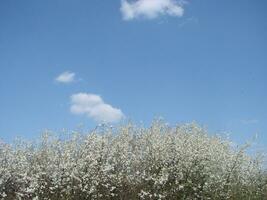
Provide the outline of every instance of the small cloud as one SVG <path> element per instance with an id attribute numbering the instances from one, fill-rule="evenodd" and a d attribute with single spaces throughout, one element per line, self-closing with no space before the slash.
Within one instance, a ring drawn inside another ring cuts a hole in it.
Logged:
<path id="1" fill-rule="evenodd" d="M 199 23 L 199 20 L 195 17 L 191 17 L 189 18 L 188 18 L 181 22 L 181 23 L 177 26 L 182 27 L 189 24 L 195 24 Z"/>
<path id="2" fill-rule="evenodd" d="M 241 123 L 246 124 L 255 124 L 259 123 L 259 120 L 255 119 L 248 119 L 244 120 L 241 120 Z"/>
<path id="3" fill-rule="evenodd" d="M 167 15 L 176 17 L 180 17 L 183 16 L 184 12 L 183 5 L 184 1 L 170 0 L 137 0 L 130 2 L 127 0 L 121 0 L 121 7 L 120 9 L 124 20 L 132 20 L 136 18 L 140 18 L 153 19 L 163 15 Z"/>
<path id="4" fill-rule="evenodd" d="M 124 116 L 124 115 L 121 110 L 110 105 L 105 103 L 101 97 L 99 95 L 87 93 L 76 93 L 78 94 L 73 94 L 71 97 L 71 105 L 70 109 L 71 113 L 80 115 L 84 114 L 98 122 L 117 122 L 121 120 Z"/>
<path id="5" fill-rule="evenodd" d="M 74 81 L 75 79 L 75 73 L 67 71 L 64 72 L 57 76 L 55 80 L 58 82 L 63 83 L 70 83 Z"/>

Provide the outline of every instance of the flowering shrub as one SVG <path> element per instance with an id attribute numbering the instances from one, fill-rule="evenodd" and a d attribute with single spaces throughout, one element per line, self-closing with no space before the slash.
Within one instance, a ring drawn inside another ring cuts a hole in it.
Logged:
<path id="1" fill-rule="evenodd" d="M 86 136 L 74 132 L 70 137 L 66 136 L 64 139 L 54 135 L 44 134 L 39 142 L 32 143 L 19 141 L 12 146 L 1 142 L 0 147 L 0 199 L 9 200 L 17 199 L 52 200 L 82 200 L 89 199 L 106 200 L 118 199 L 125 200 L 148 199 L 165 199 L 169 200 L 188 199 L 263 199 L 266 191 L 266 177 L 261 167 L 260 159 L 248 156 L 245 152 L 245 147 L 237 149 L 228 141 L 218 136 L 211 136 L 202 128 L 195 124 L 186 124 L 181 126 L 171 127 L 157 120 L 148 129 L 129 124 L 115 128 L 104 126 L 99 127 Z"/>

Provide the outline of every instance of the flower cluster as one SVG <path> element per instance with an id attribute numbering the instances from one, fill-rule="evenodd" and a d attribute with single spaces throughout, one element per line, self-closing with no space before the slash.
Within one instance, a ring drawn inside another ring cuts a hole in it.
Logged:
<path id="1" fill-rule="evenodd" d="M 206 130 L 195 124 L 178 125 L 174 127 L 169 126 L 159 121 L 155 121 L 150 127 L 146 128 L 129 124 L 124 125 L 114 128 L 105 125 L 97 128 L 88 134 L 81 134 L 75 133 L 62 137 L 49 134 L 44 134 L 40 140 L 32 143 L 20 141 L 12 145 L 0 143 L 0 199 L 9 200 L 13 199 L 30 200 L 95 200 L 123 199 L 128 200 L 147 199 L 164 199 L 168 200 L 183 199 L 263 199 L 266 191 L 266 181 L 260 158 L 248 156 L 245 152 L 245 147 L 235 148 L 229 141 L 218 136 L 209 135 Z"/>

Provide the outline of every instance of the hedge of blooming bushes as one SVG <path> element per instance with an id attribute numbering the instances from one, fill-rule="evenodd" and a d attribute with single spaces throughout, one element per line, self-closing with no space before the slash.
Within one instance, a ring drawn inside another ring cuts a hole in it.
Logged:
<path id="1" fill-rule="evenodd" d="M 190 199 L 234 199 L 251 199 L 266 199 L 266 176 L 261 168 L 262 166 L 260 158 L 248 156 L 245 152 L 246 146 L 235 148 L 229 141 L 218 136 L 210 135 L 201 127 L 193 123 L 171 127 L 158 120 L 153 123 L 150 127 L 146 128 L 129 124 L 124 125 L 114 128 L 104 125 L 87 134 L 74 133 L 63 137 L 49 134 L 44 134 L 38 142 L 17 142 L 11 145 L 0 142 L 0 199 L 9 200 L 21 199 L 48 200 L 111 200 L 164 199 L 169 200 Z"/>

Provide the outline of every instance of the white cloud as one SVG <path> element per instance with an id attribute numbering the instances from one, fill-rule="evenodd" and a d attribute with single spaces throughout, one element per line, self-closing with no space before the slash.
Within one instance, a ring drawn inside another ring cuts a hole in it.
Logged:
<path id="1" fill-rule="evenodd" d="M 98 122 L 117 122 L 121 120 L 124 116 L 124 115 L 120 109 L 112 107 L 111 105 L 105 103 L 101 97 L 99 95 L 86 93 L 76 93 L 78 94 L 73 94 L 71 97 L 71 105 L 70 109 L 71 113 L 76 114 L 84 114 Z"/>
<path id="2" fill-rule="evenodd" d="M 129 2 L 128 0 L 121 0 L 121 7 L 120 9 L 122 13 L 124 21 L 125 20 L 131 20 L 137 18 L 144 18 L 151 19 L 156 18 L 161 15 L 166 15 L 179 17 L 183 16 L 184 10 L 182 6 L 182 1 L 172 0 L 137 0 Z"/>
<path id="3" fill-rule="evenodd" d="M 74 81 L 75 77 L 75 73 L 67 71 L 64 72 L 57 76 L 55 80 L 58 82 L 63 83 L 69 83 Z"/>

